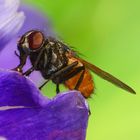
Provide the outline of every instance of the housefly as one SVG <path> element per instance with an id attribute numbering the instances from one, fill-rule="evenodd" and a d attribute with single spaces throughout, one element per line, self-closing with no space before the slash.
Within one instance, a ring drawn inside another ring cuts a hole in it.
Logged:
<path id="1" fill-rule="evenodd" d="M 78 56 L 75 51 L 62 42 L 52 37 L 45 37 L 43 33 L 41 31 L 37 30 L 32 30 L 27 32 L 20 38 L 20 39 L 17 45 L 19 51 L 19 55 L 20 63 L 14 70 L 16 70 L 27 76 L 31 74 L 34 70 L 40 71 L 43 77 L 46 81 L 41 87 L 40 85 L 40 89 L 50 80 L 52 80 L 56 85 L 56 92 L 59 93 L 59 84 L 63 84 L 68 88 L 71 90 L 76 89 L 74 90 L 79 90 L 84 97 L 87 98 L 94 92 L 94 84 L 90 71 L 94 72 L 96 74 L 102 78 L 123 89 L 131 93 L 135 94 L 136 92 L 130 87 L 126 84 L 121 81 L 110 74 L 106 72 L 94 65 L 86 61 Z M 32 65 L 27 71 L 23 73 L 22 69 L 26 62 L 28 56 L 30 60 Z"/>

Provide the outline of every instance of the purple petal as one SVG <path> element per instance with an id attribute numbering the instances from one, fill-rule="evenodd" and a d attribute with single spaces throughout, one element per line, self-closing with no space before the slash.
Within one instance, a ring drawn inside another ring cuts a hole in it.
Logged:
<path id="1" fill-rule="evenodd" d="M 0 85 L 1 100 L 0 105 L 3 101 L 11 103 L 15 108 L 6 108 L 0 107 L 0 137 L 10 140 L 85 140 L 86 131 L 88 118 L 88 109 L 87 104 L 85 100 L 81 94 L 77 91 L 71 91 L 64 93 L 58 94 L 55 98 L 48 102 L 43 96 L 41 96 L 37 89 L 36 89 L 31 81 L 18 74 L 14 72 L 2 72 L 1 70 L 0 75 L 1 80 Z M 20 105 L 30 105 L 23 102 L 27 102 L 31 101 L 30 107 L 19 108 Z M 37 107 L 37 103 L 40 104 L 41 101 L 46 102 L 41 106 Z M 35 102 L 37 98 L 40 102 Z M 16 92 L 16 98 L 14 97 Z M 27 92 L 28 90 L 28 96 Z M 17 105 L 19 106 L 15 107 Z"/>
<path id="2" fill-rule="evenodd" d="M 12 36 L 15 36 L 23 24 L 23 23 L 25 19 L 24 13 L 22 12 L 17 12 L 19 6 L 19 2 L 21 1 L 17 0 L 4 0 L 6 1 L 1 1 L 0 8 L 0 50 L 3 49 L 6 43 L 14 37 Z"/>
<path id="3" fill-rule="evenodd" d="M 1 69 L 0 74 L 0 106 L 30 106 L 28 107 L 35 106 L 41 106 L 47 103 L 49 100 L 41 95 L 39 91 L 32 82 L 18 73 L 17 72 L 3 71 Z"/>

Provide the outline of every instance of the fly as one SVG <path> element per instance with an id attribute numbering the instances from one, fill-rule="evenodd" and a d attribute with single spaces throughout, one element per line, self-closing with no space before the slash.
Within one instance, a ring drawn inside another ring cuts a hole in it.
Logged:
<path id="1" fill-rule="evenodd" d="M 17 45 L 19 51 L 19 55 L 20 63 L 14 70 L 21 72 L 22 72 L 23 75 L 29 76 L 34 70 L 40 71 L 43 77 L 47 81 L 38 89 L 41 89 L 48 81 L 52 80 L 56 85 L 56 93 L 60 93 L 59 86 L 61 84 L 63 84 L 71 90 L 76 89 L 74 90 L 79 90 L 84 97 L 87 98 L 94 92 L 94 84 L 90 71 L 94 72 L 96 74 L 102 78 L 123 89 L 131 93 L 136 94 L 136 92 L 129 86 L 115 77 L 92 64 L 79 57 L 75 52 L 75 51 L 60 41 L 56 40 L 55 38 L 49 37 L 45 37 L 43 33 L 40 31 L 36 30 L 33 30 L 26 32 L 20 39 Z M 26 71 L 23 74 L 22 69 L 26 63 L 27 57 L 29 57 L 32 65 L 33 66 Z"/>

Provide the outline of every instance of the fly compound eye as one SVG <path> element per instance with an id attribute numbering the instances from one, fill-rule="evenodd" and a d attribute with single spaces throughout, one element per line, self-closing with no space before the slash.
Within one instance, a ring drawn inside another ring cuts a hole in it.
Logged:
<path id="1" fill-rule="evenodd" d="M 28 37 L 29 48 L 32 50 L 36 50 L 40 48 L 42 46 L 44 39 L 44 37 L 42 33 L 38 31 L 35 31 L 31 33 Z"/>

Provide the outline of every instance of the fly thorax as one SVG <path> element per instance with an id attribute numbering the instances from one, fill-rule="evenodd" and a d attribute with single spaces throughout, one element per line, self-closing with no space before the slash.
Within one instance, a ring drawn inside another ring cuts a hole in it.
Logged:
<path id="1" fill-rule="evenodd" d="M 52 47 L 52 57 L 51 62 L 53 71 L 55 71 L 61 68 L 64 64 L 64 58 L 65 60 L 64 53 L 61 51 L 63 50 L 61 50 L 57 47 Z"/>

